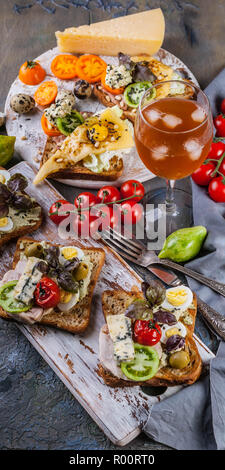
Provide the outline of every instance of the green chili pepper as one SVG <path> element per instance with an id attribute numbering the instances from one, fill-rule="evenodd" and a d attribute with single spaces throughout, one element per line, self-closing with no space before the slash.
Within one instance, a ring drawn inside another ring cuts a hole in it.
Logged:
<path id="1" fill-rule="evenodd" d="M 11 159 L 13 155 L 14 151 L 14 146 L 16 138 L 17 137 L 11 136 L 0 135 L 0 164 L 1 166 L 5 166 Z"/>
<path id="2" fill-rule="evenodd" d="M 198 254 L 200 250 L 204 240 L 207 234 L 207 229 L 203 226 L 197 226 L 193 227 L 180 229 L 174 232 L 168 236 L 164 243 L 163 247 L 158 256 L 160 258 L 167 258 L 172 260 L 176 262 L 184 262 L 188 261 L 193 258 Z"/>

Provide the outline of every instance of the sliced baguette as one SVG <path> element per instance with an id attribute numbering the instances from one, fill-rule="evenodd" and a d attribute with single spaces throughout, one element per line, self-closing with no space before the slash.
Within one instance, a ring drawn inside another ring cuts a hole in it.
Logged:
<path id="1" fill-rule="evenodd" d="M 110 161 L 110 166 L 109 170 L 105 170 L 100 173 L 96 173 L 85 167 L 80 160 L 75 166 L 71 166 L 71 164 L 55 173 L 51 174 L 51 178 L 56 179 L 86 180 L 109 181 L 114 181 L 118 179 L 122 174 L 123 170 L 123 160 L 116 155 L 114 155 Z M 61 141 L 60 141 L 53 137 L 48 137 L 40 164 L 40 168 L 56 151 Z"/>
<path id="2" fill-rule="evenodd" d="M 195 293 L 194 296 L 193 302 L 194 308 L 189 309 L 188 313 L 192 318 L 192 325 L 185 325 L 187 329 L 186 345 L 185 349 L 189 352 L 190 358 L 190 364 L 185 368 L 180 370 L 169 367 L 162 367 L 153 378 L 145 382 L 140 382 L 128 381 L 118 378 L 113 375 L 100 364 L 98 373 L 102 377 L 106 384 L 112 387 L 143 386 L 164 386 L 187 385 L 194 383 L 200 376 L 202 368 L 202 361 L 194 340 L 192 337 L 194 329 L 197 310 L 197 299 Z M 104 316 L 106 320 L 108 314 L 112 315 L 123 314 L 127 308 L 136 297 L 143 298 L 142 292 L 127 292 L 123 290 L 106 290 L 102 296 L 102 307 Z"/>
<path id="3" fill-rule="evenodd" d="M 105 260 L 105 253 L 103 249 L 99 248 L 88 248 L 82 247 L 82 250 L 89 255 L 93 266 L 90 283 L 88 289 L 87 294 L 78 304 L 74 306 L 73 310 L 67 313 L 54 310 L 53 312 L 46 315 L 41 320 L 40 324 L 56 327 L 73 333 L 81 333 L 87 328 L 90 320 L 92 299 L 94 289 Z M 15 268 L 19 260 L 21 255 L 25 251 L 26 247 L 33 243 L 36 240 L 26 237 L 18 240 L 13 262 L 13 268 Z M 0 317 L 10 320 L 15 320 L 10 316 L 0 307 Z M 57 246 L 55 244 L 48 242 L 51 245 Z"/>

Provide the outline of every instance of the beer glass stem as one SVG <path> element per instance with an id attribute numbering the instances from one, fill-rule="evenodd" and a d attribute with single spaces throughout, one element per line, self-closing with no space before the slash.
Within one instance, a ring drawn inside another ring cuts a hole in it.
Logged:
<path id="1" fill-rule="evenodd" d="M 166 202 L 165 200 L 166 206 L 166 211 L 172 213 L 176 211 L 176 205 L 174 199 L 174 192 L 175 180 L 171 180 L 167 179 L 166 181 L 167 185 L 166 196 Z"/>

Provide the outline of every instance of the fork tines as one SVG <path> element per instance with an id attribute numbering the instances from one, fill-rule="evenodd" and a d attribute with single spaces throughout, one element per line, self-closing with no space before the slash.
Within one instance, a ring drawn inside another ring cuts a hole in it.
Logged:
<path id="1" fill-rule="evenodd" d="M 125 236 L 113 229 L 109 227 L 103 231 L 103 238 L 110 247 L 117 251 L 120 255 L 125 257 L 131 261 L 136 262 L 138 257 L 140 256 L 143 250 L 143 249 L 142 245 L 137 242 L 125 237 Z"/>

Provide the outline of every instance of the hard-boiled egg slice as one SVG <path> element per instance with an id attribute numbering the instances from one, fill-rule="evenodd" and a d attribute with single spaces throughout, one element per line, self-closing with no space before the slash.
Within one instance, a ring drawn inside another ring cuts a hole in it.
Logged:
<path id="1" fill-rule="evenodd" d="M 192 304 L 193 300 L 193 294 L 191 290 L 186 286 L 182 285 L 177 287 L 167 289 L 166 292 L 166 298 L 160 307 L 170 310 L 176 309 L 182 311 L 187 309 Z"/>
<path id="2" fill-rule="evenodd" d="M 186 328 L 182 322 L 177 322 L 174 326 L 163 324 L 161 327 L 162 335 L 160 340 L 162 343 L 166 343 L 169 337 L 173 335 L 179 335 L 183 337 L 185 337 L 187 333 L 187 332 Z"/>
<path id="3" fill-rule="evenodd" d="M 8 232 L 12 230 L 13 228 L 13 222 L 11 218 L 9 217 L 3 217 L 1 218 L 0 219 L 0 232 Z"/>
<path id="4" fill-rule="evenodd" d="M 69 292 L 62 290 L 60 292 L 60 302 L 57 306 L 62 312 L 66 312 L 73 308 L 77 303 L 79 300 L 79 289 L 77 293 L 73 294 Z"/>
<path id="5" fill-rule="evenodd" d="M 6 184 L 10 178 L 11 177 L 10 173 L 6 170 L 2 170 L 1 168 L 0 173 L 0 182 L 4 184 Z"/>
<path id="6" fill-rule="evenodd" d="M 84 252 L 79 248 L 74 246 L 66 246 L 61 248 L 60 249 L 59 260 L 60 264 L 64 265 L 65 263 L 74 259 L 75 258 L 82 260 L 84 256 Z"/>

